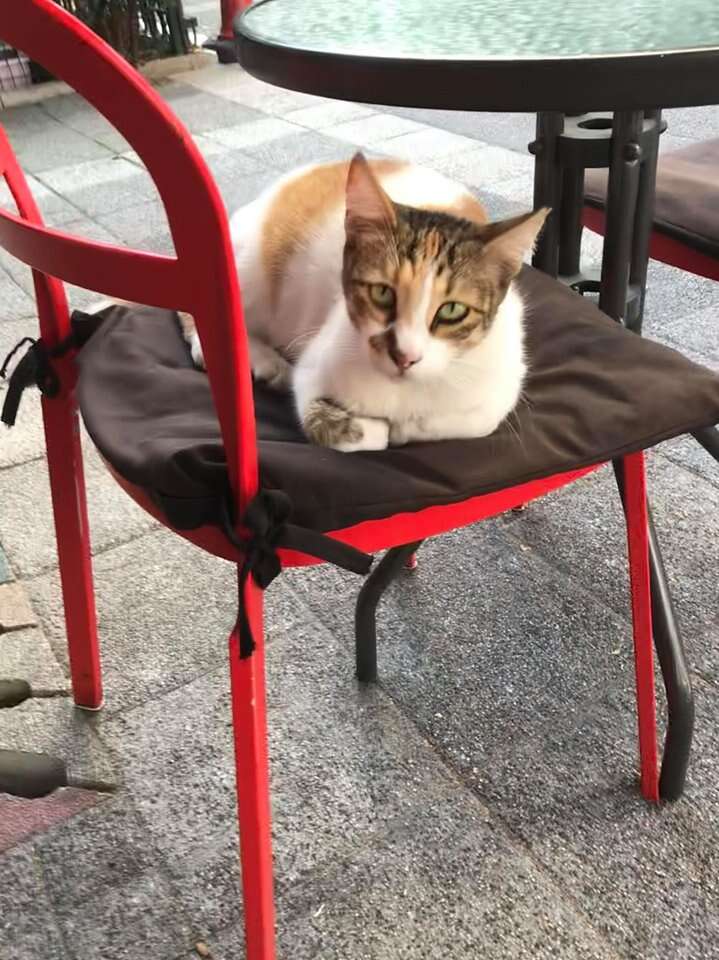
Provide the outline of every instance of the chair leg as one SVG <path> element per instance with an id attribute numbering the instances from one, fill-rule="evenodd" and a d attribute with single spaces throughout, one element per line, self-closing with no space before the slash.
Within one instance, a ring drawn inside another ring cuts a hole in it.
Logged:
<path id="1" fill-rule="evenodd" d="M 660 781 L 660 795 L 663 800 L 671 801 L 679 798 L 683 792 L 692 744 L 695 712 L 693 691 L 683 644 L 676 617 L 653 521 L 650 512 L 649 517 L 649 534 L 652 600 L 652 613 L 655 647 L 662 672 L 668 707 L 668 718 Z"/>
<path id="2" fill-rule="evenodd" d="M 644 460 L 642 452 L 624 457 L 616 468 L 621 471 L 623 483 L 623 500 L 627 532 L 632 608 L 641 780 L 641 791 L 646 800 L 657 803 L 659 799 L 659 789 L 652 635 L 652 613 L 650 581 L 648 523 Z"/>
<path id="3" fill-rule="evenodd" d="M 709 427 L 696 431 L 693 436 L 715 460 L 719 463 L 719 430 L 715 427 Z"/>
<path id="4" fill-rule="evenodd" d="M 405 561 L 404 568 L 409 571 L 415 571 L 418 567 L 418 559 L 417 552 L 413 552 Z"/>
<path id="5" fill-rule="evenodd" d="M 231 690 L 244 907 L 247 960 L 275 960 L 274 908 L 265 687 L 262 592 L 249 576 L 240 603 L 244 602 L 256 645 L 255 652 L 248 658 L 240 660 L 238 629 L 234 629 L 229 639 Z"/>
<path id="6" fill-rule="evenodd" d="M 390 549 L 365 581 L 360 591 L 356 605 L 355 619 L 356 674 L 359 681 L 368 683 L 377 681 L 376 612 L 377 606 L 385 590 L 420 546 L 421 541 L 411 543 Z"/>
<path id="7" fill-rule="evenodd" d="M 85 709 L 96 710 L 102 706 L 103 695 L 92 570 L 83 465 L 78 416 L 72 394 L 64 394 L 51 400 L 43 399 L 42 407 L 59 564 L 63 596 L 72 686 L 75 704 Z"/>

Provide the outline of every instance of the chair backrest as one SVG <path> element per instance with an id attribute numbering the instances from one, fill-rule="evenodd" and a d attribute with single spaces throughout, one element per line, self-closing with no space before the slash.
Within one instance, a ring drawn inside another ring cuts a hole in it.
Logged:
<path id="1" fill-rule="evenodd" d="M 162 99 L 137 72 L 91 30 L 51 0 L 0 0 L 0 37 L 29 56 L 73 88 L 109 120 L 142 159 L 157 188 L 164 205 L 177 257 L 164 256 L 90 241 L 45 227 L 6 136 L 0 131 L 0 169 L 18 206 L 19 216 L 0 207 L 0 246 L 33 268 L 42 336 L 52 343 L 68 331 L 67 307 L 61 280 L 113 297 L 192 313 L 196 321 L 222 431 L 231 483 L 243 509 L 257 488 L 257 459 L 252 388 L 247 341 L 226 212 L 215 183 L 191 136 Z"/>

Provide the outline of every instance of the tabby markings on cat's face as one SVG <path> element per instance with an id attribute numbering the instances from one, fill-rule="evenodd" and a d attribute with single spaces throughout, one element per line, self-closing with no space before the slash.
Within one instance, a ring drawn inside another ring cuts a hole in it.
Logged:
<path id="1" fill-rule="evenodd" d="M 364 335 L 373 364 L 391 378 L 431 379 L 442 375 L 464 352 L 478 345 L 486 334 L 512 280 L 521 267 L 523 253 L 530 248 L 544 219 L 545 211 L 501 223 L 480 224 L 446 213 L 394 204 L 376 180 L 364 158 L 358 154 L 350 168 L 347 187 L 346 236 L 343 260 L 343 287 L 349 318 Z"/>

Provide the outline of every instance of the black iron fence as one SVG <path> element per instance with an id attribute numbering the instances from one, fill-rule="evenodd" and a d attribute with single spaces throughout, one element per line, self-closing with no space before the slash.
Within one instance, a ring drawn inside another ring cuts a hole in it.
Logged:
<path id="1" fill-rule="evenodd" d="M 185 17 L 181 0 L 55 0 L 63 7 L 88 25 L 130 62 L 136 65 L 150 60 L 188 53 L 196 43 L 195 29 L 197 21 Z M 0 93 L 52 78 L 42 67 L 29 61 L 21 53 L 0 42 Z"/>

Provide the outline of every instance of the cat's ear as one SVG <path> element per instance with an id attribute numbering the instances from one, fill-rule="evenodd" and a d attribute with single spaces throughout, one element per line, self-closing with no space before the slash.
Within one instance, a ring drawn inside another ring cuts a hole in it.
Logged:
<path id="1" fill-rule="evenodd" d="M 551 209 L 542 208 L 536 211 L 514 217 L 509 219 L 488 224 L 482 228 L 482 238 L 485 244 L 485 254 L 499 259 L 509 266 L 513 275 L 519 272 L 525 255 L 533 250 L 537 238 Z"/>
<path id="2" fill-rule="evenodd" d="M 391 200 L 379 183 L 364 155 L 358 152 L 353 158 L 349 167 L 346 190 L 346 228 L 350 229 L 364 224 L 382 228 L 392 226 L 396 221 L 396 213 Z"/>

